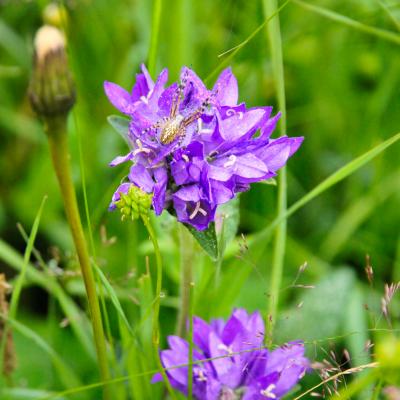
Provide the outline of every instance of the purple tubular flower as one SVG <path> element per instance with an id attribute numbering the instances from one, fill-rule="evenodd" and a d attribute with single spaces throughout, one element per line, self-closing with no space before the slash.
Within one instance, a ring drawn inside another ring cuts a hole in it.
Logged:
<path id="1" fill-rule="evenodd" d="M 143 64 L 142 73 L 137 75 L 135 85 L 130 93 L 117 85 L 109 82 L 104 83 L 105 92 L 111 103 L 121 112 L 130 118 L 129 127 L 126 138 L 131 148 L 128 154 L 116 157 L 109 165 L 114 166 L 126 162 L 133 164 L 126 181 L 116 190 L 109 209 L 114 209 L 114 203 L 119 197 L 119 192 L 132 184 L 153 195 L 153 209 L 158 216 L 165 209 L 177 216 L 178 220 L 202 231 L 214 220 L 217 207 L 233 198 L 237 193 L 248 190 L 251 183 L 272 178 L 301 145 L 302 137 L 270 139 L 280 115 L 271 117 L 272 107 L 261 107 L 247 108 L 244 103 L 238 104 L 238 87 L 236 79 L 229 67 L 220 74 L 212 90 L 208 90 L 200 78 L 190 68 L 182 67 L 179 84 L 175 83 L 167 87 L 168 72 L 165 68 L 154 82 Z"/>
<path id="2" fill-rule="evenodd" d="M 212 400 L 231 399 L 256 400 L 279 399 L 286 394 L 293 388 L 309 369 L 310 363 L 304 355 L 304 346 L 302 342 L 297 341 L 286 344 L 272 351 L 263 348 L 264 328 L 263 320 L 258 312 L 249 315 L 244 309 L 236 309 L 227 321 L 219 320 L 214 320 L 209 324 L 198 317 L 194 317 L 193 339 L 195 347 L 193 353 L 193 396 L 199 400 Z M 171 385 L 182 393 L 187 394 L 188 386 L 188 366 L 188 358 L 189 346 L 186 341 L 176 336 L 168 337 L 169 349 L 161 351 L 161 359 Z M 162 374 L 155 374 L 152 383 L 162 381 Z"/>

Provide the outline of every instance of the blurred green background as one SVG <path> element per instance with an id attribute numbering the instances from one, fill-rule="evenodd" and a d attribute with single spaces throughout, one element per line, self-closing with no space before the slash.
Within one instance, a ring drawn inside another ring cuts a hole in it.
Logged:
<path id="1" fill-rule="evenodd" d="M 315 289 L 290 288 L 282 291 L 282 303 L 276 341 L 303 338 L 311 342 L 310 352 L 334 347 L 340 356 L 343 347 L 349 348 L 356 364 L 369 359 L 363 345 L 367 339 L 375 340 L 378 334 L 367 329 L 388 326 L 381 314 L 380 303 L 384 283 L 400 281 L 400 146 L 396 144 L 367 165 L 305 206 L 289 219 L 283 288 L 291 286 L 300 265 L 307 261 L 308 267 L 297 283 L 315 285 Z M 287 109 L 288 135 L 306 137 L 300 151 L 288 162 L 288 205 L 293 203 L 342 166 L 400 131 L 400 48 L 398 44 L 344 25 L 309 10 L 297 3 L 289 3 L 280 14 L 283 44 Z M 97 261 L 118 292 L 131 322 L 140 314 L 141 285 L 138 279 L 145 271 L 145 258 L 152 250 L 141 225 L 121 223 L 118 213 L 108 213 L 107 208 L 112 193 L 128 169 L 124 165 L 111 169 L 107 165 L 115 156 L 126 152 L 125 144 L 107 123 L 106 116 L 116 113 L 103 94 L 103 80 L 110 80 L 130 89 L 141 62 L 146 62 L 151 30 L 152 2 L 144 0 L 94 1 L 65 1 L 65 17 L 61 22 L 67 33 L 69 57 L 77 85 L 78 100 L 70 119 L 71 162 L 83 219 L 82 166 L 85 174 L 88 203 Z M 0 237 L 0 269 L 11 281 L 26 244 L 15 223 L 19 222 L 29 232 L 43 196 L 48 195 L 35 245 L 45 263 L 38 269 L 58 284 L 84 309 L 85 304 L 72 244 L 42 127 L 30 109 L 26 93 L 31 67 L 33 36 L 44 20 L 57 21 L 47 1 L 0 1 Z M 170 71 L 170 82 L 176 80 L 182 64 L 190 66 L 205 79 L 224 59 L 220 54 L 245 40 L 265 19 L 261 1 L 227 0 L 170 0 L 164 2 L 157 53 L 157 72 L 166 66 Z M 196 292 L 195 313 L 207 318 L 227 316 L 233 306 L 246 306 L 249 310 L 266 308 L 268 296 L 268 273 L 271 262 L 271 243 L 266 241 L 237 260 L 235 247 L 228 251 L 222 266 L 222 286 L 211 296 L 207 285 L 215 267 L 204 255 L 196 259 Z M 59 328 L 64 315 L 57 301 L 43 286 L 29 278 L 18 309 L 18 319 L 46 339 L 88 384 L 96 379 L 93 361 L 85 355 L 70 327 Z M 277 103 L 266 30 L 264 29 L 237 53 L 230 63 L 238 79 L 241 100 L 251 106 Z M 25 336 L 15 332 L 18 367 L 13 378 L 17 386 L 45 389 L 60 389 L 60 383 L 53 370 L 50 358 Z M 166 274 L 164 288 L 167 295 L 162 305 L 163 335 L 174 331 L 179 277 L 179 250 L 176 227 L 167 215 L 156 221 L 164 257 Z M 310 2 L 345 15 L 366 25 L 399 33 L 400 23 L 400 1 L 319 0 Z M 276 186 L 255 184 L 250 192 L 241 195 L 239 232 L 249 238 L 270 223 L 276 215 Z M 364 271 L 368 253 L 374 270 L 374 284 L 370 287 Z M 110 326 L 118 348 L 119 332 L 115 315 L 110 311 Z M 395 298 L 392 305 L 392 325 L 399 328 L 399 305 Z M 327 338 L 341 335 L 345 338 L 331 341 Z M 82 165 L 79 153 L 79 142 L 82 148 Z"/>

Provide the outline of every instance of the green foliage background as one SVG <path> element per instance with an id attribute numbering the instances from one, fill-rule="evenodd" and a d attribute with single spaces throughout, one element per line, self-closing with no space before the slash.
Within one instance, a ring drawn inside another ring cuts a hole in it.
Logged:
<path id="1" fill-rule="evenodd" d="M 289 287 L 295 278 L 300 265 L 307 261 L 308 267 L 297 283 L 317 286 L 313 289 L 291 287 L 283 290 L 275 342 L 302 338 L 308 341 L 310 358 L 327 357 L 324 352 L 334 348 L 340 356 L 343 346 L 349 349 L 355 365 L 370 360 L 364 349 L 365 340 L 379 340 L 379 333 L 368 329 L 388 326 L 379 312 L 384 283 L 400 281 L 400 146 L 396 143 L 372 161 L 307 204 L 289 218 L 283 288 Z M 309 3 L 340 13 L 371 27 L 392 31 L 399 43 L 323 16 L 295 1 L 286 5 L 280 14 L 284 58 L 288 135 L 306 137 L 300 151 L 288 162 L 288 205 L 292 204 L 341 167 L 400 131 L 400 3 L 396 1 L 362 0 L 318 0 Z M 85 352 L 72 326 L 59 328 L 65 314 L 54 285 L 61 289 L 71 303 L 85 309 L 84 291 L 77 270 L 72 244 L 42 127 L 30 110 L 26 92 L 30 74 L 33 36 L 42 23 L 47 1 L 21 1 L 0 1 L 0 268 L 11 281 L 22 264 L 25 243 L 16 225 L 18 221 L 29 233 L 44 195 L 48 195 L 35 244 L 43 259 L 39 278 L 29 273 L 20 299 L 17 319 L 46 341 L 85 385 L 99 380 L 90 350 Z M 111 194 L 127 170 L 125 165 L 112 169 L 106 163 L 127 150 L 121 137 L 108 125 L 106 117 L 115 112 L 103 93 L 103 80 L 110 80 L 130 89 L 141 62 L 146 62 L 151 34 L 152 2 L 144 0 L 65 2 L 69 57 L 77 85 L 78 101 L 69 122 L 71 162 L 83 218 L 82 168 L 85 174 L 89 211 L 97 261 L 117 294 L 134 331 L 144 338 L 147 331 L 146 309 L 153 299 L 147 282 L 145 256 L 150 255 L 150 270 L 153 262 L 152 248 L 140 223 L 121 223 L 119 214 L 106 211 Z M 205 79 L 224 59 L 220 54 L 244 41 L 265 19 L 261 1 L 227 0 L 171 0 L 163 2 L 157 57 L 157 71 L 166 66 L 170 71 L 170 81 L 176 80 L 182 65 L 190 66 Z M 257 241 L 240 260 L 236 258 L 241 233 L 250 244 L 253 236 L 272 222 L 276 214 L 276 186 L 255 184 L 250 192 L 241 195 L 238 240 L 229 243 L 221 269 L 220 285 L 210 288 L 216 266 L 196 247 L 194 313 L 206 318 L 227 316 L 235 306 L 266 312 L 272 249 L 271 240 Z M 277 103 L 266 29 L 263 29 L 234 56 L 230 63 L 238 79 L 241 99 L 251 106 Z M 13 380 L 16 386 L 57 392 L 65 387 L 51 357 L 31 338 L 14 329 L 18 364 Z M 163 254 L 165 275 L 161 316 L 163 338 L 174 331 L 180 273 L 179 233 L 172 219 L 165 215 L 155 222 Z M 111 331 L 116 350 L 114 377 L 130 373 L 124 350 L 123 332 L 113 302 L 107 301 Z M 363 271 L 368 253 L 374 268 L 374 285 L 370 286 Z M 395 298 L 392 305 L 392 328 L 399 328 L 399 303 Z M 42 393 L 20 395 L 16 389 L 8 398 L 40 398 Z M 120 385 L 115 395 L 123 400 L 125 387 Z M 81 398 L 95 398 L 93 392 L 84 392 Z M 38 263 L 37 258 L 31 257 L 32 271 Z M 91 330 L 83 323 L 83 335 Z M 82 159 L 80 163 L 79 142 L 82 147 Z"/>

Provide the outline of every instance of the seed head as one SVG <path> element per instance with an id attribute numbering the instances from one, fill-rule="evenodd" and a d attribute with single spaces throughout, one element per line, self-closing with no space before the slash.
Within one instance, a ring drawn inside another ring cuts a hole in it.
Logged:
<path id="1" fill-rule="evenodd" d="M 68 64 L 65 46 L 65 39 L 61 31 L 54 27 L 46 25 L 39 29 L 35 37 L 34 44 L 34 55 L 32 76 L 29 87 L 29 96 L 32 107 L 42 118 L 66 116 L 75 102 L 75 88 L 71 73 Z"/>

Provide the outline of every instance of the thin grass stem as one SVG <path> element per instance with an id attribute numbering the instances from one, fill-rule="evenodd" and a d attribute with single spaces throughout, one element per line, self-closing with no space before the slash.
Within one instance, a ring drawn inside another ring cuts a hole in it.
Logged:
<path id="1" fill-rule="evenodd" d="M 398 45 L 400 45 L 400 35 L 396 33 L 382 29 L 370 26 L 362 23 L 328 9 L 311 4 L 305 2 L 301 0 L 291 0 L 295 3 L 303 8 L 313 12 L 329 19 L 333 21 L 341 23 L 341 24 L 357 30 L 380 38 L 389 41 Z"/>
<path id="2" fill-rule="evenodd" d="M 260 32 L 261 32 L 266 25 L 275 17 L 281 12 L 283 8 L 287 6 L 291 0 L 287 0 L 278 8 L 270 15 L 265 19 L 263 23 L 254 30 L 243 42 L 219 55 L 221 57 L 227 54 L 227 57 L 206 77 L 204 81 L 206 84 L 210 84 L 213 78 L 215 78 L 218 74 L 221 71 L 227 66 L 229 65 L 231 61 L 238 52 L 248 43 Z"/>

